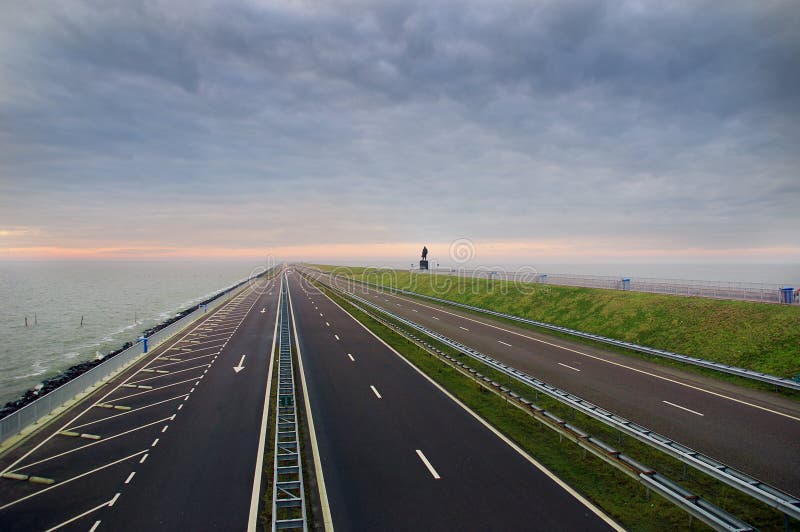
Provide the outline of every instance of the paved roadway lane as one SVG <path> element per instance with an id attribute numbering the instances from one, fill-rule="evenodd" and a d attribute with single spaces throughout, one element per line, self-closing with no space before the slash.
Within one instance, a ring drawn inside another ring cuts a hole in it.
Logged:
<path id="1" fill-rule="evenodd" d="M 334 528 L 347 530 L 606 530 L 610 524 L 534 465 L 425 378 L 297 274 L 289 274 L 291 298 Z"/>
<path id="2" fill-rule="evenodd" d="M 0 530 L 41 530 L 60 525 L 66 530 L 245 530 L 248 522 L 278 299 L 280 289 L 272 283 L 250 288 L 165 345 L 124 374 L 96 392 L 93 397 L 41 431 L 39 435 L 2 459 L 3 470 L 51 478 L 57 482 L 51 486 L 0 478 Z M 243 369 L 234 371 L 244 356 Z M 64 432 L 85 435 L 65 437 Z"/>
<path id="3" fill-rule="evenodd" d="M 744 388 L 694 374 L 533 331 L 434 303 L 391 294 L 372 289 L 366 290 L 358 285 L 357 294 L 384 308 L 445 335 L 527 373 L 584 398 L 604 408 L 796 495 L 800 495 L 800 468 L 792 467 L 800 453 L 800 403 L 773 394 Z"/>

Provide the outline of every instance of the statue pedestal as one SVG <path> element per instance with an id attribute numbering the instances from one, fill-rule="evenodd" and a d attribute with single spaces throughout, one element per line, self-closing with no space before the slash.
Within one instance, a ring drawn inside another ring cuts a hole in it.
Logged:
<path id="1" fill-rule="evenodd" d="M 420 260 L 419 265 L 419 269 L 422 270 L 427 270 L 429 269 L 428 260 Z"/>

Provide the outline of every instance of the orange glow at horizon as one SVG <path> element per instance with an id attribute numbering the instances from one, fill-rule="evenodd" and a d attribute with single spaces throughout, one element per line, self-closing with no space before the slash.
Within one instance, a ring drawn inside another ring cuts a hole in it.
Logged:
<path id="1" fill-rule="evenodd" d="M 431 251 L 428 259 L 444 263 L 458 262 L 450 257 L 451 242 L 412 243 L 406 242 L 345 244 L 312 244 L 251 248 L 190 247 L 185 248 L 145 246 L 76 248 L 66 247 L 0 247 L 0 260 L 5 259 L 85 259 L 167 259 L 260 260 L 267 256 L 291 260 L 386 260 L 411 261 L 416 260 L 424 243 Z M 472 260 L 477 263 L 513 257 L 520 260 L 621 259 L 703 259 L 769 258 L 783 257 L 787 260 L 800 260 L 800 247 L 794 246 L 749 248 L 704 249 L 696 248 L 656 249 L 631 246 L 621 242 L 592 243 L 572 240 L 554 240 L 550 241 L 480 241 L 470 242 Z"/>

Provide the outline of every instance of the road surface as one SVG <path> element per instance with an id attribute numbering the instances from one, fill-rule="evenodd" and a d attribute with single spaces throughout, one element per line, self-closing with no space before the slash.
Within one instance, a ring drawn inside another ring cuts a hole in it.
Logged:
<path id="1" fill-rule="evenodd" d="M 333 524 L 337 530 L 608 530 L 613 523 L 576 494 L 549 476 L 400 357 L 325 296 L 295 273 L 289 275 L 291 300 Z"/>

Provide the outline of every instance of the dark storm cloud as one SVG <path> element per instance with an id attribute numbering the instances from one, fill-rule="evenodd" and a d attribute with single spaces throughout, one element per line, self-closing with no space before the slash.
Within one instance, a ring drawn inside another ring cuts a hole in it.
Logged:
<path id="1" fill-rule="evenodd" d="M 320 238 L 349 241 L 433 238 L 633 237 L 660 246 L 771 246 L 797 233 L 800 189 L 796 140 L 800 130 L 800 10 L 794 2 L 488 2 L 184 3 L 148 2 L 59 2 L 36 8 L 11 3 L 0 27 L 1 226 L 35 226 L 59 236 L 67 219 L 81 225 L 83 233 L 114 238 L 162 238 L 162 225 L 180 221 L 176 239 L 197 245 L 211 237 L 236 241 L 241 225 L 274 223 L 273 213 L 304 212 L 304 217 L 264 235 L 273 242 L 312 242 Z M 186 223 L 213 209 L 224 210 L 200 233 Z M 99 222 L 113 212 L 116 223 Z M 322 238 L 314 227 L 330 228 Z M 423 232 L 415 220 L 430 222 Z"/>

